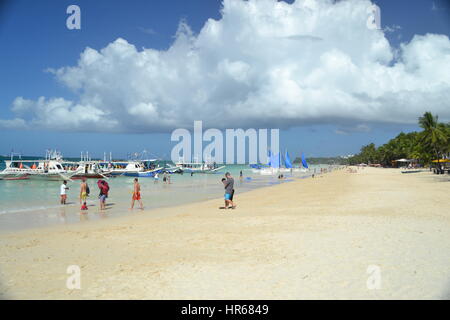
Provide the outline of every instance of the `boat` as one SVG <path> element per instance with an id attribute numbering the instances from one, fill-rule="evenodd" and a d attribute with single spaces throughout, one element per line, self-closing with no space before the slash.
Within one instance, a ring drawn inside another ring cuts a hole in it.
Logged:
<path id="1" fill-rule="evenodd" d="M 284 157 L 284 159 L 281 159 L 280 153 L 272 154 L 269 150 L 269 162 L 265 165 L 251 165 L 253 173 L 258 173 L 262 175 L 271 175 L 283 173 L 304 172 L 308 171 L 308 165 L 302 153 L 302 160 L 303 168 L 298 168 L 294 167 L 291 161 L 288 151 L 286 150 Z M 282 167 L 282 161 L 285 164 Z"/>
<path id="2" fill-rule="evenodd" d="M 10 160 L 5 160 L 5 169 L 0 174 L 0 179 L 5 180 L 58 180 L 56 181 L 65 180 L 70 180 L 75 172 L 69 172 L 63 167 L 61 154 L 55 151 L 47 150 L 45 159 L 25 160 L 21 159 L 21 155 L 16 161 L 12 153 Z"/>
<path id="3" fill-rule="evenodd" d="M 160 173 L 164 170 L 163 169 L 162 167 L 156 167 L 158 168 L 143 171 L 135 172 L 127 172 L 123 174 L 124 176 L 133 177 L 153 177 L 156 175 L 154 174 Z"/>
<path id="4" fill-rule="evenodd" d="M 133 177 L 153 177 L 156 173 L 160 173 L 163 171 L 163 167 L 160 166 L 156 163 L 157 159 L 146 159 L 148 160 L 132 161 L 129 162 L 125 169 L 124 176 Z"/>
<path id="5" fill-rule="evenodd" d="M 103 163 L 101 164 L 105 169 L 109 171 L 112 176 L 118 176 L 132 173 L 136 173 L 145 171 L 145 166 L 141 161 L 137 161 L 131 160 L 129 161 L 112 161 L 107 163 Z"/>
<path id="6" fill-rule="evenodd" d="M 202 162 L 196 161 L 196 159 L 195 158 L 193 162 L 184 162 L 184 159 L 180 159 L 175 165 L 175 167 L 183 171 L 183 172 L 194 173 L 215 173 L 222 169 L 223 169 L 227 166 L 219 166 L 214 162 Z"/>
<path id="7" fill-rule="evenodd" d="M 183 173 L 183 171 L 180 167 L 174 166 L 167 166 L 169 167 L 164 167 L 162 171 L 171 174 L 179 173 Z"/>
<path id="8" fill-rule="evenodd" d="M 70 163 L 75 165 L 74 170 L 75 168 L 75 173 L 70 177 L 73 179 L 80 179 L 84 178 L 91 179 L 89 178 L 102 179 L 108 179 L 111 175 L 111 171 L 106 170 L 102 167 L 100 162 L 98 161 L 86 160 L 88 161 L 82 161 L 75 163 Z"/>
<path id="9" fill-rule="evenodd" d="M 309 170 L 309 166 L 307 162 L 303 152 L 302 153 L 301 159 L 302 163 L 302 168 L 300 168 L 300 171 L 303 172 L 307 172 Z"/>
<path id="10" fill-rule="evenodd" d="M 418 173 L 424 171 L 422 170 L 408 169 L 410 170 L 405 170 L 401 171 L 402 174 L 413 173 Z"/>

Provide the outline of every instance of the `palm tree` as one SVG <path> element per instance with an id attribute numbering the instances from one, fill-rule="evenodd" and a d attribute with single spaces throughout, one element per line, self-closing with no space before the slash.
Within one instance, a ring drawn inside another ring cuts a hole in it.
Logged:
<path id="1" fill-rule="evenodd" d="M 437 159 L 440 159 L 441 155 L 448 146 L 448 138 L 444 129 L 442 125 L 439 124 L 438 120 L 438 116 L 433 116 L 431 112 L 425 112 L 423 116 L 419 118 L 419 126 L 425 130 L 421 134 L 421 142 L 425 148 L 431 151 L 436 155 Z M 437 162 L 437 167 L 439 167 L 439 162 Z"/>

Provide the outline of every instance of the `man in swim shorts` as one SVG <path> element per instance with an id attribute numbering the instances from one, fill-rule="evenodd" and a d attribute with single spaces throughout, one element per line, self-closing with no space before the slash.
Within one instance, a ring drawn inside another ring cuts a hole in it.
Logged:
<path id="1" fill-rule="evenodd" d="M 132 198 L 131 207 L 130 209 L 133 209 L 135 201 L 138 201 L 140 205 L 140 209 L 142 210 L 143 208 L 143 204 L 141 198 L 140 189 L 140 185 L 138 182 L 138 178 L 135 178 L 134 181 L 134 186 Z"/>
<path id="2" fill-rule="evenodd" d="M 86 203 L 88 194 L 87 193 L 87 186 L 86 179 L 84 176 L 82 179 L 82 182 L 80 186 L 80 204 L 85 205 Z"/>
<path id="3" fill-rule="evenodd" d="M 233 209 L 237 208 L 233 201 L 234 189 L 234 179 L 228 171 L 225 175 L 226 180 L 224 181 L 225 189 L 225 208 L 229 208 Z"/>

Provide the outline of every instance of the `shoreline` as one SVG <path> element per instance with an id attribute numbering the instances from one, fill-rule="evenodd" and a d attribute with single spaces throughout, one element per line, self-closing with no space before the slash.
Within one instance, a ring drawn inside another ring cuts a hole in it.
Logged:
<path id="1" fill-rule="evenodd" d="M 252 190 L 238 195 L 236 210 L 219 210 L 222 200 L 210 200 L 181 206 L 156 209 L 114 219 L 101 220 L 91 223 L 49 227 L 0 235 L 2 263 L 0 267 L 0 298 L 99 299 L 270 299 L 437 299 L 450 298 L 450 254 L 450 204 L 442 196 L 448 195 L 450 185 L 447 181 L 436 190 L 429 189 L 437 184 L 426 172 L 407 176 L 391 169 L 366 168 L 354 174 L 339 170 L 314 178 L 302 179 Z M 67 265 L 80 265 L 83 280 L 81 290 L 68 290 L 65 286 Z M 367 268 L 372 265 L 380 266 L 383 282 L 380 290 L 369 290 L 366 285 L 368 277 Z M 163 216 L 153 216 L 156 211 Z"/>
<path id="2" fill-rule="evenodd" d="M 212 198 L 208 199 L 197 199 L 191 200 L 183 204 L 159 204 L 154 207 L 150 206 L 146 209 L 145 204 L 153 200 L 153 195 L 151 194 L 144 199 L 144 210 L 138 209 L 138 203 L 135 204 L 135 207 L 132 211 L 128 210 L 129 206 L 122 203 L 118 208 L 114 207 L 108 208 L 104 211 L 98 211 L 98 201 L 95 196 L 88 201 L 89 211 L 82 211 L 78 210 L 78 199 L 73 199 L 66 205 L 57 205 L 47 208 L 33 209 L 29 210 L 25 209 L 1 214 L 0 215 L 19 214 L 26 215 L 41 214 L 45 214 L 52 210 L 54 215 L 60 215 L 55 211 L 65 210 L 64 215 L 76 216 L 80 218 L 80 221 L 69 221 L 48 223 L 44 225 L 28 227 L 19 227 L 8 229 L 0 229 L 0 235 L 7 235 L 13 233 L 37 230 L 63 228 L 73 225 L 78 225 L 88 223 L 96 223 L 99 221 L 105 221 L 126 218 L 135 214 L 145 214 L 154 213 L 162 209 L 168 209 L 198 204 L 209 201 L 216 201 L 220 204 L 223 204 L 223 197 Z M 240 195 L 263 188 L 268 188 L 282 184 L 311 178 L 311 175 L 303 176 L 289 176 L 283 181 L 277 180 L 274 182 L 265 182 L 261 185 L 256 184 L 249 187 L 247 186 L 242 190 L 242 183 L 249 183 L 245 181 L 239 181 L 239 178 L 235 178 L 235 184 L 238 184 L 237 194 Z M 109 201 L 114 205 L 117 200 L 113 198 Z M 176 197 L 176 192 L 184 192 L 181 190 L 172 190 Z M 165 216 L 160 214 L 161 218 Z M 84 219 L 89 217 L 93 219 Z M 262 176 L 263 179 L 268 177 Z M 181 188 L 186 188 L 186 185 Z M 126 201 L 130 200 L 127 197 Z M 161 187 L 167 187 L 166 185 Z"/>

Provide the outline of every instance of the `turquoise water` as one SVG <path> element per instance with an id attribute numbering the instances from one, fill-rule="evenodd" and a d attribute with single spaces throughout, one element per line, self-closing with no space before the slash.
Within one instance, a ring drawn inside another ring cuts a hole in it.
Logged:
<path id="1" fill-rule="evenodd" d="M 79 191 L 80 181 L 68 181 L 68 204 L 64 206 L 59 205 L 59 188 L 62 182 L 54 181 L 35 181 L 31 180 L 15 181 L 6 181 L 0 180 L 0 231 L 21 229 L 77 222 L 102 218 L 109 218 L 132 213 L 128 210 L 130 206 L 134 177 L 118 177 L 107 180 L 110 186 L 107 210 L 101 215 L 98 209 L 98 189 L 95 178 L 88 180 L 91 194 L 88 200 L 88 214 L 80 214 L 79 205 Z M 292 181 L 292 178 L 310 176 L 306 173 L 283 174 L 288 178 L 280 182 L 276 176 L 265 176 L 253 173 L 248 166 L 232 165 L 222 171 L 215 174 L 182 174 L 171 174 L 171 184 L 164 184 L 160 174 L 160 181 L 156 184 L 153 178 L 140 178 L 141 192 L 145 209 L 151 209 L 205 200 L 222 198 L 224 191 L 223 185 L 220 181 L 226 171 L 231 172 L 235 179 L 235 201 L 239 201 L 239 194 L 256 188 Z M 239 180 L 239 173 L 242 169 L 244 178 Z M 217 207 L 222 206 L 222 201 L 218 201 Z"/>

